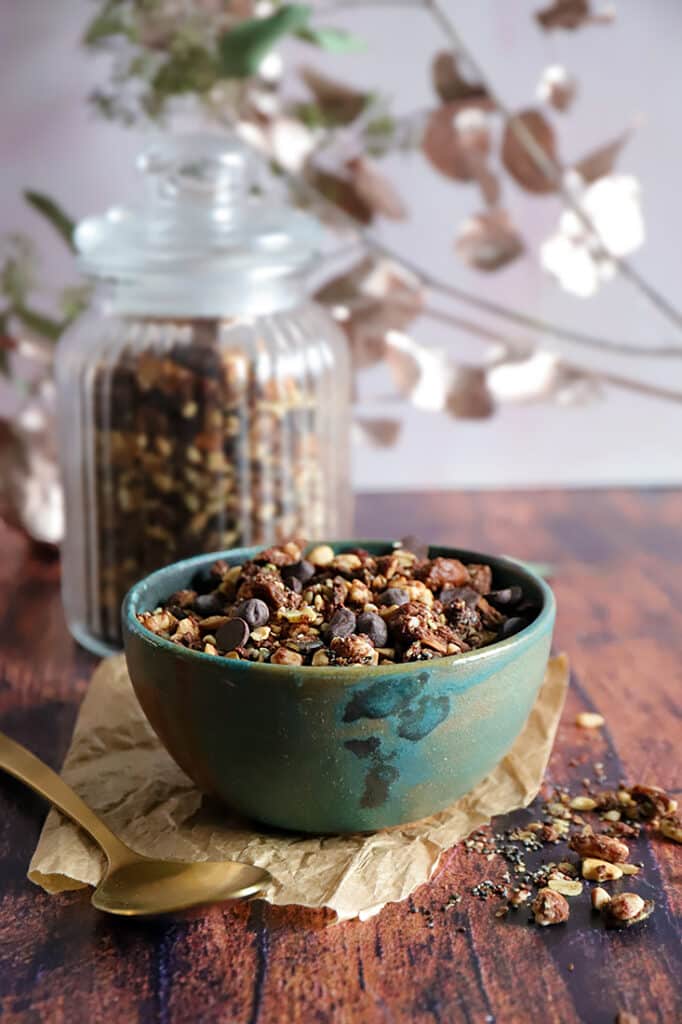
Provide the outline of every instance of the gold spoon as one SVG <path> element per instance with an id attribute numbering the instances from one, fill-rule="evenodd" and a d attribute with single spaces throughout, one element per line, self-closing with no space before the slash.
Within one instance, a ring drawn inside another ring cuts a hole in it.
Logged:
<path id="1" fill-rule="evenodd" d="M 162 914 L 195 906 L 251 895 L 263 889 L 271 880 L 270 874 L 264 869 L 233 861 L 188 863 L 176 861 L 155 860 L 136 853 L 119 840 L 70 787 L 51 769 L 28 750 L 0 732 L 0 767 L 45 798 L 87 832 L 100 845 L 109 863 L 104 877 L 92 895 L 91 902 L 97 909 L 121 916 Z"/>

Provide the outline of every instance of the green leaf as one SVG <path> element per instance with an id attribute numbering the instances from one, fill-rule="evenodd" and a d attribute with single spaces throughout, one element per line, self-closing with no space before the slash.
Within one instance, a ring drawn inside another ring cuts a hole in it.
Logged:
<path id="1" fill-rule="evenodd" d="M 58 340 L 64 328 L 63 324 L 49 317 L 28 308 L 23 306 L 16 306 L 13 310 L 14 315 L 28 328 L 38 334 L 42 337 L 52 341 Z"/>
<path id="2" fill-rule="evenodd" d="M 168 59 L 158 70 L 151 82 L 152 90 L 151 107 L 152 111 L 160 112 L 164 99 L 169 96 L 188 92 L 201 93 L 208 91 L 219 77 L 219 68 L 211 54 L 201 46 L 190 46 L 170 55 Z"/>
<path id="3" fill-rule="evenodd" d="M 261 62 L 278 40 L 285 35 L 294 33 L 303 28 L 309 19 L 311 11 L 308 6 L 299 4 L 286 4 L 268 17 L 244 20 L 221 36 L 218 46 L 219 60 L 222 73 L 227 77 L 245 78 L 256 73 Z"/>
<path id="4" fill-rule="evenodd" d="M 83 45 L 88 46 L 95 46 L 113 36 L 123 35 L 128 36 L 130 32 L 129 26 L 125 23 L 120 0 L 109 0 L 104 7 L 89 23 L 83 37 Z"/>
<path id="5" fill-rule="evenodd" d="M 295 32 L 297 37 L 328 52 L 337 53 L 360 52 L 366 50 L 367 45 L 365 40 L 342 29 L 330 27 L 319 27 L 305 26 Z"/>
<path id="6" fill-rule="evenodd" d="M 62 210 L 54 200 L 41 193 L 29 190 L 24 190 L 23 195 L 26 201 L 49 222 L 66 243 L 72 252 L 76 252 L 73 236 L 75 225 L 74 221 Z"/>

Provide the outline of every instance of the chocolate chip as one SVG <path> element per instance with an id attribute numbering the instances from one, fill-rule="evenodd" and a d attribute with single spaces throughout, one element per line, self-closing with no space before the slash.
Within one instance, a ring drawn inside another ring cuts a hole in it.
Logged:
<path id="1" fill-rule="evenodd" d="M 364 612 L 358 616 L 356 626 L 356 633 L 368 636 L 376 648 L 386 647 L 388 635 L 388 631 L 386 623 L 378 614 L 370 612 Z"/>
<path id="2" fill-rule="evenodd" d="M 347 637 L 355 632 L 356 624 L 356 618 L 354 613 L 348 608 L 342 607 L 336 610 L 329 621 L 328 630 L 329 636 L 333 638 L 338 637 Z"/>
<path id="3" fill-rule="evenodd" d="M 302 593 L 303 587 L 303 583 L 298 577 L 294 576 L 293 577 L 285 578 L 284 581 L 289 588 L 295 593 L 299 594 Z"/>
<path id="4" fill-rule="evenodd" d="M 439 598 L 444 607 L 448 607 L 458 601 L 464 601 L 468 608 L 472 609 L 476 607 L 480 596 L 477 590 L 467 586 L 461 587 L 444 587 L 440 593 Z"/>
<path id="5" fill-rule="evenodd" d="M 207 594 L 201 594 L 194 600 L 194 608 L 199 614 L 205 617 L 220 614 L 223 610 L 223 602 L 217 593 L 209 593 Z"/>
<path id="6" fill-rule="evenodd" d="M 314 564 L 304 559 L 289 566 L 283 566 L 281 570 L 281 576 L 287 583 L 291 579 L 298 579 L 302 584 L 315 575 L 316 570 Z"/>
<path id="7" fill-rule="evenodd" d="M 222 624 L 218 629 L 216 633 L 216 641 L 218 648 L 229 652 L 243 646 L 249 638 L 249 627 L 246 621 L 242 618 L 236 617 Z"/>
<path id="8" fill-rule="evenodd" d="M 527 621 L 520 617 L 510 617 L 503 623 L 499 631 L 498 635 L 500 639 L 505 639 L 517 633 L 527 625 Z"/>
<path id="9" fill-rule="evenodd" d="M 523 592 L 521 586 L 514 585 L 506 588 L 491 592 L 485 595 L 487 600 L 496 607 L 513 606 L 517 605 L 523 599 Z"/>
<path id="10" fill-rule="evenodd" d="M 212 566 L 206 566 L 197 570 L 192 578 L 191 584 L 192 588 L 199 594 L 207 594 L 215 589 L 219 582 L 212 570 Z"/>
<path id="11" fill-rule="evenodd" d="M 268 622 L 270 615 L 269 608 L 265 602 L 256 598 L 244 601 L 236 610 L 238 615 L 245 620 L 251 630 L 264 625 Z"/>
<path id="12" fill-rule="evenodd" d="M 402 605 L 408 603 L 409 599 L 409 594 L 402 588 L 393 587 L 386 590 L 383 593 L 379 598 L 377 603 L 380 605 L 386 605 L 390 606 L 395 605 Z"/>

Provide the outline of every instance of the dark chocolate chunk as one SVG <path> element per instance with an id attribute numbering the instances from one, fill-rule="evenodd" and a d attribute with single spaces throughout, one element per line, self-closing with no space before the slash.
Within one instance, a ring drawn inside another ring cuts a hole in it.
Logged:
<path id="1" fill-rule="evenodd" d="M 195 610 L 201 615 L 205 617 L 221 614 L 223 612 L 224 604 L 220 596 L 216 593 L 209 593 L 205 594 L 201 594 L 195 599 L 194 606 Z"/>
<path id="2" fill-rule="evenodd" d="M 192 578 L 191 584 L 192 588 L 199 594 L 206 594 L 214 590 L 219 582 L 212 570 L 212 566 L 204 566 L 196 571 Z"/>
<path id="3" fill-rule="evenodd" d="M 264 625 L 268 622 L 270 615 L 270 610 L 265 602 L 257 598 L 253 598 L 243 602 L 236 610 L 238 615 L 246 622 L 251 630 Z"/>
<path id="4" fill-rule="evenodd" d="M 356 616 L 351 610 L 345 607 L 340 607 L 334 613 L 329 621 L 328 630 L 329 636 L 333 638 L 338 637 L 347 637 L 355 632 L 356 622 Z"/>
<path id="5" fill-rule="evenodd" d="M 218 629 L 216 633 L 216 641 L 218 648 L 228 652 L 243 646 L 249 638 L 249 627 L 246 621 L 242 618 L 236 617 L 222 624 Z"/>
<path id="6" fill-rule="evenodd" d="M 392 587 L 384 591 L 379 598 L 377 603 L 380 605 L 402 605 L 409 602 L 409 594 L 403 588 Z"/>
<path id="7" fill-rule="evenodd" d="M 281 575 L 285 582 L 295 578 L 304 583 L 316 574 L 314 565 L 305 559 L 291 565 L 281 567 Z"/>
<path id="8" fill-rule="evenodd" d="M 364 612 L 358 616 L 356 626 L 356 633 L 368 636 L 376 648 L 386 647 L 388 635 L 388 631 L 386 623 L 378 614 L 370 612 Z"/>
<path id="9" fill-rule="evenodd" d="M 527 625 L 527 620 L 520 617 L 511 617 L 506 619 L 500 628 L 498 635 L 500 639 L 505 639 L 517 633 Z"/>
<path id="10" fill-rule="evenodd" d="M 486 599 L 495 607 L 506 607 L 518 605 L 523 597 L 523 592 L 521 586 L 514 585 L 509 587 L 495 591 L 492 591 L 486 595 Z"/>
<path id="11" fill-rule="evenodd" d="M 467 586 L 458 587 L 446 586 L 440 592 L 439 599 L 445 608 L 457 601 L 464 601 L 468 608 L 475 608 L 478 602 L 480 595 L 475 589 Z"/>
<path id="12" fill-rule="evenodd" d="M 284 581 L 289 588 L 295 593 L 298 594 L 302 593 L 303 587 L 303 583 L 297 576 L 293 576 L 288 578 L 284 578 Z"/>

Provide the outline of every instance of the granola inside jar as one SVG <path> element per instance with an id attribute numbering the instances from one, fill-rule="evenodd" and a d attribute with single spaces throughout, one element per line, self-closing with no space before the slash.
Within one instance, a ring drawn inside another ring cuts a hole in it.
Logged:
<path id="1" fill-rule="evenodd" d="M 63 598 L 73 636 L 99 654 L 120 647 L 120 604 L 128 588 L 144 574 L 180 558 L 234 546 L 276 542 L 293 535 L 330 536 L 347 534 L 351 512 L 348 483 L 350 382 L 345 340 L 327 313 L 305 295 L 305 276 L 318 245 L 317 223 L 305 215 L 254 193 L 252 168 L 241 145 L 223 138 L 187 136 L 164 143 L 140 161 L 151 183 L 148 204 L 135 211 L 117 209 L 80 223 L 75 236 L 84 270 L 97 281 L 91 308 L 60 344 L 57 363 L 61 458 L 66 497 L 67 533 L 63 551 Z"/>

